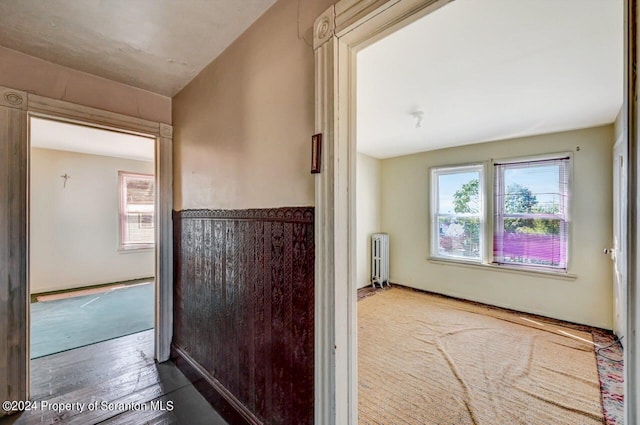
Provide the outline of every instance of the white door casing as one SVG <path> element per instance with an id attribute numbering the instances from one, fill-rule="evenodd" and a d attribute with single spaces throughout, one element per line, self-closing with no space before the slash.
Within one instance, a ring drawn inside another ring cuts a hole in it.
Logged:
<path id="1" fill-rule="evenodd" d="M 640 73 L 638 73 L 638 57 L 640 53 L 638 41 L 640 14 L 638 0 L 625 0 L 625 64 L 623 120 L 627 146 L 627 218 L 627 286 L 626 321 L 624 359 L 624 424 L 636 424 L 640 423 L 640 345 L 640 336 L 637 332 L 640 328 L 640 294 L 639 287 L 640 277 L 638 241 L 640 237 L 640 214 L 640 198 L 637 191 L 640 186 L 640 174 L 638 169 L 640 162 L 640 134 L 639 130 L 640 110 L 638 103 L 638 87 L 640 87 Z"/>
<path id="2" fill-rule="evenodd" d="M 611 255 L 614 265 L 614 331 L 618 338 L 623 338 L 625 334 L 626 324 L 627 282 L 627 250 L 626 246 L 627 232 L 626 212 L 627 208 L 627 145 L 625 136 L 621 136 L 614 146 L 613 161 L 613 168 L 614 172 L 613 181 L 613 249 Z M 622 339 L 623 347 L 626 342 Z"/>
<path id="3" fill-rule="evenodd" d="M 316 104 L 315 131 L 323 134 L 321 173 L 316 175 L 315 186 L 316 259 L 315 264 L 315 423 L 323 425 L 357 425 L 357 294 L 356 275 L 355 182 L 356 148 L 355 144 L 356 54 L 358 50 L 446 4 L 450 0 L 341 0 L 317 18 L 314 24 L 314 45 L 316 69 L 315 100 Z"/>

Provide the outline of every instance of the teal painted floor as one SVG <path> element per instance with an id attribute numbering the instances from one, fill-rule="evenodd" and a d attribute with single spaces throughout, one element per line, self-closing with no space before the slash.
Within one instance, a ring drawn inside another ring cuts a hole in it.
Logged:
<path id="1" fill-rule="evenodd" d="M 149 283 L 112 289 L 107 292 L 31 304 L 31 358 L 33 359 L 150 329 L 154 327 L 154 283 Z"/>

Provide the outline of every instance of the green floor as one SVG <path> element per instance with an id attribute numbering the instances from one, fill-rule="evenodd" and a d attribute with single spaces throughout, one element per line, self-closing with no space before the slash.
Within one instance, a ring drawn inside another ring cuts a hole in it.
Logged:
<path id="1" fill-rule="evenodd" d="M 118 337 L 150 329 L 154 327 L 154 283 L 143 284 L 112 289 L 106 292 L 58 300 L 32 303 L 31 308 L 31 355 L 32 359 Z"/>

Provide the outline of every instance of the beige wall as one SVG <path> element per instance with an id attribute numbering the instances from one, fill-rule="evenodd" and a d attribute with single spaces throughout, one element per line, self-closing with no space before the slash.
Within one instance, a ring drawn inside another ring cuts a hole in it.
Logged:
<path id="1" fill-rule="evenodd" d="M 176 210 L 192 208 L 261 208 L 283 206 L 314 205 L 314 180 L 310 172 L 310 140 L 314 130 L 314 57 L 311 45 L 313 20 L 331 4 L 332 0 L 280 0 L 273 6 L 173 99 L 174 145 L 174 206 Z"/>
<path id="2" fill-rule="evenodd" d="M 31 293 L 36 293 L 154 276 L 154 250 L 119 252 L 119 201 L 118 170 L 154 174 L 154 163 L 47 149 L 33 148 L 31 152 L 31 169 L 30 194 L 31 210 L 30 233 L 30 277 Z M 66 173 L 71 176 L 65 188 L 60 177 Z"/>
<path id="3" fill-rule="evenodd" d="M 612 325 L 612 262 L 602 251 L 612 243 L 612 151 L 614 135 L 613 125 L 603 127 L 445 149 L 384 160 L 382 164 L 382 228 L 390 234 L 391 245 L 390 258 L 391 281 L 421 289 L 570 321 L 611 329 Z M 578 277 L 574 280 L 566 280 L 548 276 L 432 262 L 428 260 L 430 235 L 429 184 L 429 168 L 433 166 L 448 165 L 566 151 L 573 151 L 572 222 L 570 272 Z"/>
<path id="4" fill-rule="evenodd" d="M 51 98 L 149 120 L 171 124 L 171 99 L 167 97 L 72 69 L 49 62 L 0 46 L 0 86 L 8 87 L 21 90 Z"/>
<path id="5" fill-rule="evenodd" d="M 357 236 L 356 249 L 357 263 L 356 267 L 357 281 L 357 287 L 361 288 L 370 284 L 371 258 L 371 234 L 381 231 L 381 160 L 369 156 L 358 152 L 356 168 L 356 204 L 357 216 L 356 220 Z"/>

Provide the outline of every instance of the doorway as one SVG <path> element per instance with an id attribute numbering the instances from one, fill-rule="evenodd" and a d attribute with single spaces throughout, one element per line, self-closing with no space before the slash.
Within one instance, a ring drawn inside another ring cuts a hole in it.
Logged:
<path id="1" fill-rule="evenodd" d="M 317 334 L 333 336 L 328 345 L 316 339 L 320 357 L 335 358 L 335 362 L 317 362 L 318 377 L 328 373 L 331 379 L 321 381 L 315 392 L 320 403 L 316 411 L 316 418 L 323 418 L 330 414 L 331 399 L 334 403 L 338 423 L 357 423 L 357 415 L 354 411 L 358 394 L 356 376 L 358 362 L 355 344 L 358 329 L 354 305 L 356 273 L 348 257 L 355 258 L 355 195 L 353 190 L 355 182 L 355 109 L 356 55 L 359 50 L 447 4 L 447 1 L 402 0 L 397 2 L 339 2 L 316 20 L 314 46 L 316 53 L 316 131 L 322 132 L 325 139 L 322 156 L 329 161 L 324 167 L 323 174 L 316 177 L 316 220 L 318 224 L 317 241 L 316 281 L 326 283 L 317 289 L 317 302 L 322 308 L 321 315 L 329 315 L 331 320 L 317 323 Z M 637 117 L 634 73 L 636 37 L 635 27 L 636 1 L 629 1 L 625 3 L 626 64 L 630 72 L 626 74 L 623 114 L 629 116 L 629 183 L 629 194 L 635 186 L 635 124 Z M 635 253 L 629 256 L 629 325 L 636 327 L 638 322 L 633 306 L 638 302 L 635 290 Z M 631 390 L 626 392 L 634 401 L 637 396 L 635 389 L 637 371 L 632 354 L 638 346 L 628 330 L 630 348 L 624 353 L 631 358 L 625 381 Z M 628 214 L 631 220 L 635 220 L 635 194 L 630 194 Z M 634 250 L 635 228 L 630 225 L 631 233 L 628 252 Z M 635 403 L 627 403 L 628 418 L 635 418 Z M 602 246 L 597 253 L 602 256 Z"/>
<path id="2" fill-rule="evenodd" d="M 151 329 L 155 322 L 156 287 L 155 272 L 155 139 L 72 123 L 30 116 L 29 237 L 30 359 L 34 359 Z"/>
<path id="3" fill-rule="evenodd" d="M 588 8 L 580 9 L 581 0 L 545 3 L 522 0 L 515 6 L 492 0 L 456 0 L 357 52 L 356 210 L 359 245 L 366 246 L 359 229 L 374 221 L 373 231 L 390 234 L 391 282 L 428 293 L 413 297 L 395 289 L 358 302 L 359 421 L 367 424 L 375 418 L 387 423 L 416 405 L 406 423 L 436 423 L 448 416 L 465 423 L 489 410 L 506 422 L 515 422 L 509 415 L 539 417 L 540 413 L 519 411 L 516 405 L 535 405 L 532 401 L 521 403 L 512 384 L 525 385 L 523 381 L 493 374 L 513 360 L 508 369 L 516 371 L 523 352 L 539 353 L 549 334 L 521 316 L 542 324 L 540 318 L 524 316 L 531 313 L 559 320 L 558 340 L 572 346 L 571 323 L 612 329 L 612 262 L 600 252 L 611 243 L 612 213 L 612 148 L 623 107 L 623 1 L 593 1 Z M 590 343 L 589 331 L 583 337 L 585 358 L 559 364 L 557 375 L 532 368 L 527 376 L 565 388 L 575 369 L 585 378 L 585 384 L 571 387 L 597 407 L 602 397 L 604 410 L 577 407 L 578 401 L 565 402 L 576 409 L 566 414 L 556 405 L 543 408 L 558 417 L 578 416 L 566 422 L 588 422 L 580 416 L 620 417 L 623 411 L 597 390 L 599 383 L 610 392 L 622 376 L 619 369 L 598 375 L 595 350 L 608 344 Z M 459 310 L 473 302 L 511 309 L 521 314 L 508 320 L 519 325 L 503 327 L 487 307 L 473 313 L 476 323 L 484 322 L 481 330 L 465 324 L 465 314 Z M 571 349 L 548 356 L 530 355 L 533 366 L 571 355 Z M 461 402 L 446 415 L 432 406 L 445 405 L 450 396 Z M 544 400 L 545 386 L 533 384 L 528 391 Z M 394 354 L 396 368 L 384 367 L 385 352 Z M 448 309 L 435 294 L 457 298 Z M 367 217 L 378 210 L 382 217 L 382 225 Z M 476 367 L 486 371 L 486 382 L 473 374 Z M 499 356 L 487 355 L 508 339 Z M 369 169 L 368 163 L 380 163 L 381 174 Z M 525 335 L 535 335 L 536 341 L 528 349 Z M 358 249 L 358 264 L 371 250 Z M 385 315 L 379 303 L 395 305 Z M 474 384 L 462 391 L 458 379 Z M 383 392 L 389 396 L 384 404 L 375 398 Z M 458 376 L 447 376 L 449 362 Z M 496 399 L 482 400 L 481 393 L 492 394 Z M 357 286 L 367 283 L 358 277 Z M 472 368 L 466 361 L 475 358 Z"/>
<path id="4" fill-rule="evenodd" d="M 28 252 L 29 204 L 28 200 L 29 156 L 29 129 L 30 117 L 34 117 L 77 124 L 145 137 L 154 139 L 155 161 L 153 166 L 157 184 L 155 206 L 156 247 L 154 275 L 157 281 L 157 296 L 154 303 L 155 319 L 155 338 L 151 338 L 152 348 L 149 352 L 151 358 L 163 363 L 169 358 L 172 333 L 173 294 L 172 289 L 172 227 L 171 223 L 172 205 L 172 129 L 170 125 L 151 121 L 53 99 L 0 86 L 0 134 L 2 141 L 0 196 L 2 200 L 0 218 L 0 226 L 6 233 L 0 253 L 0 268 L 8 279 L 2 287 L 3 294 L 12 294 L 0 298 L 0 340 L 5 341 L 0 347 L 0 375 L 3 384 L 0 388 L 0 398 L 7 400 L 26 400 L 30 399 L 29 382 L 29 317 Z M 55 177 L 60 183 L 64 183 L 63 178 Z M 67 184 L 72 181 L 72 177 L 67 179 Z"/>

